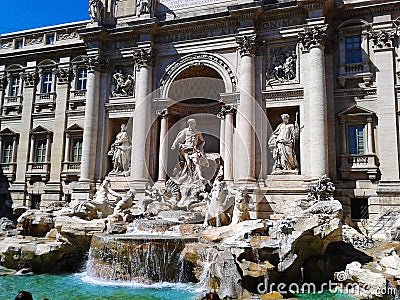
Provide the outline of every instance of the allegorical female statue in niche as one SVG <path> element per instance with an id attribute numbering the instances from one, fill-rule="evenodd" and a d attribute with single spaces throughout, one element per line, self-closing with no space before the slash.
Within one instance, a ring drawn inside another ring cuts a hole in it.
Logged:
<path id="1" fill-rule="evenodd" d="M 129 171 L 130 166 L 131 154 L 131 143 L 129 139 L 128 133 L 126 131 L 126 124 L 121 124 L 121 131 L 117 135 L 115 140 L 111 147 L 110 151 L 108 153 L 109 156 L 112 156 L 113 169 L 109 174 L 122 174 L 125 172 Z"/>
<path id="2" fill-rule="evenodd" d="M 298 171 L 298 163 L 296 158 L 295 149 L 295 142 L 299 139 L 299 135 L 300 129 L 297 123 L 297 113 L 296 116 L 296 120 L 295 124 L 288 124 L 290 118 L 288 114 L 282 114 L 281 117 L 283 122 L 276 128 L 269 139 L 268 144 L 272 152 L 273 157 L 275 161 L 273 167 L 273 174 L 286 173 L 291 173 L 294 171 Z"/>

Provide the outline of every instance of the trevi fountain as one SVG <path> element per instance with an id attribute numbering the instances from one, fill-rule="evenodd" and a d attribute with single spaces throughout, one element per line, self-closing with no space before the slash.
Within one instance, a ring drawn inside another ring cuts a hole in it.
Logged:
<path id="1" fill-rule="evenodd" d="M 139 291 L 136 299 L 146 299 L 147 288 L 158 288 L 160 299 L 189 299 L 217 295 L 222 299 L 276 299 L 321 293 L 320 299 L 334 297 L 334 293 L 349 294 L 361 299 L 374 298 L 399 299 L 400 258 L 397 254 L 400 212 L 386 211 L 374 222 L 357 231 L 344 223 L 342 204 L 334 198 L 335 186 L 326 175 L 310 182 L 305 197 L 296 201 L 296 206 L 278 218 L 263 219 L 251 218 L 249 212 L 254 204 L 254 190 L 251 194 L 245 185 L 235 185 L 224 180 L 224 171 L 220 155 L 205 152 L 205 139 L 196 126 L 196 118 L 187 118 L 183 129 L 178 132 L 169 147 L 170 155 L 179 158 L 168 181 L 161 187 L 156 184 L 150 185 L 140 197 L 129 183 L 131 140 L 126 130 L 128 124 L 123 124 L 107 154 L 112 161 L 112 169 L 92 198 L 67 204 L 54 202 L 52 206 L 42 210 L 20 208 L 13 213 L 19 215 L 15 228 L 12 216 L 1 220 L 0 269 L 3 275 L 28 275 L 35 274 L 85 271 L 82 277 L 62 277 L 69 283 L 82 279 L 87 286 L 95 282 L 134 287 Z M 298 164 L 293 148 L 301 130 L 296 122 L 291 123 L 289 114 L 282 114 L 282 120 L 270 137 L 268 143 L 274 159 L 273 173 L 283 175 L 297 172 Z M 53 278 L 57 283 L 63 285 L 62 280 Z M 168 292 L 160 292 L 167 287 Z M 111 299 L 124 299 L 115 296 Z"/>

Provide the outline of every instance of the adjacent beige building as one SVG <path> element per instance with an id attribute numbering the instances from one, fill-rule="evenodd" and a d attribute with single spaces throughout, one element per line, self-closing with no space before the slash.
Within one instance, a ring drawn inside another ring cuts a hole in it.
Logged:
<path id="1" fill-rule="evenodd" d="M 168 137 L 184 127 L 184 120 L 194 115 L 206 141 L 206 152 L 219 154 L 225 180 L 231 184 L 245 184 L 252 192 L 255 205 L 252 216 L 277 218 L 295 208 L 294 202 L 305 195 L 308 182 L 327 173 L 336 184 L 336 196 L 344 205 L 348 218 L 356 221 L 376 217 L 383 207 L 400 205 L 399 148 L 400 38 L 400 1 L 322 0 L 233 0 L 175 1 L 99 0 L 89 2 L 90 21 L 66 24 L 0 35 L 0 141 L 1 167 L 0 206 L 11 199 L 14 205 L 45 207 L 49 202 L 86 199 L 113 168 L 109 150 L 122 124 L 126 124 L 131 140 L 131 167 L 127 172 L 110 175 L 117 188 L 123 189 L 126 185 L 135 187 L 140 195 L 149 184 L 164 185 L 173 169 L 176 153 L 169 150 L 172 142 Z M 290 114 L 289 123 L 299 125 L 299 135 L 292 147 L 299 166 L 290 170 L 274 171 L 274 159 L 268 144 L 269 138 L 280 123 L 282 114 Z"/>

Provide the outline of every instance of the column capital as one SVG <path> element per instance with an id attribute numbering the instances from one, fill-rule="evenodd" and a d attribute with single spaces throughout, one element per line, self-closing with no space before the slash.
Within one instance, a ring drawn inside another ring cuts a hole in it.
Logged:
<path id="1" fill-rule="evenodd" d="M 369 33 L 371 39 L 373 43 L 373 46 L 375 51 L 379 50 L 388 49 L 393 47 L 393 43 L 396 35 L 396 31 L 391 29 L 384 29 L 377 31 L 373 31 Z"/>
<path id="2" fill-rule="evenodd" d="M 321 25 L 323 26 L 318 26 L 308 27 L 304 29 L 304 31 L 299 33 L 298 36 L 299 43 L 303 45 L 303 51 L 308 51 L 313 48 L 318 47 L 324 47 L 326 42 L 327 34 L 327 25 Z"/>
<path id="3" fill-rule="evenodd" d="M 107 65 L 107 62 L 98 55 L 89 55 L 91 56 L 87 56 L 83 57 L 85 66 L 87 68 L 88 72 L 93 72 L 97 71 L 99 72 L 104 69 Z"/>
<path id="4" fill-rule="evenodd" d="M 167 108 L 162 109 L 156 110 L 156 115 L 160 117 L 161 118 L 167 118 L 169 114 L 169 112 Z"/>
<path id="5" fill-rule="evenodd" d="M 70 67 L 66 67 L 60 68 L 61 67 L 52 69 L 52 71 L 56 76 L 58 80 L 57 83 L 60 85 L 67 84 L 70 82 L 72 75 L 72 70 Z"/>
<path id="6" fill-rule="evenodd" d="M 246 56 L 255 55 L 259 46 L 256 40 L 256 34 L 252 35 L 240 36 L 236 37 L 236 41 L 238 45 L 238 49 L 241 56 L 241 57 Z"/>
<path id="7" fill-rule="evenodd" d="M 226 110 L 225 112 L 224 105 L 219 112 L 218 112 L 216 116 L 218 116 L 216 117 L 222 120 L 225 120 L 226 114 Z"/>
<path id="8" fill-rule="evenodd" d="M 134 52 L 133 57 L 135 63 L 139 68 L 144 67 L 153 66 L 154 60 L 154 54 L 152 49 L 150 48 L 146 49 L 141 49 Z"/>
<path id="9" fill-rule="evenodd" d="M 20 75 L 25 84 L 26 89 L 27 88 L 31 88 L 35 86 L 36 86 L 38 78 L 39 78 L 38 73 L 35 69 L 34 71 L 25 71 L 20 73 Z"/>

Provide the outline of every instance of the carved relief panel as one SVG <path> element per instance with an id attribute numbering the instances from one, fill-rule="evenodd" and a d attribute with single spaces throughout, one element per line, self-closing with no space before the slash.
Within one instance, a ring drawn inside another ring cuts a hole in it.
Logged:
<path id="1" fill-rule="evenodd" d="M 111 92 L 110 97 L 134 97 L 134 92 L 136 80 L 134 68 L 133 66 L 127 67 L 129 66 L 123 66 L 119 65 L 114 68 L 114 72 L 112 73 L 111 82 Z"/>
<path id="2" fill-rule="evenodd" d="M 298 72 L 299 74 L 297 48 L 295 44 L 290 45 L 280 45 L 272 46 L 267 48 L 267 52 L 266 81 L 267 86 L 270 85 L 275 85 L 293 83 L 299 83 Z"/>

